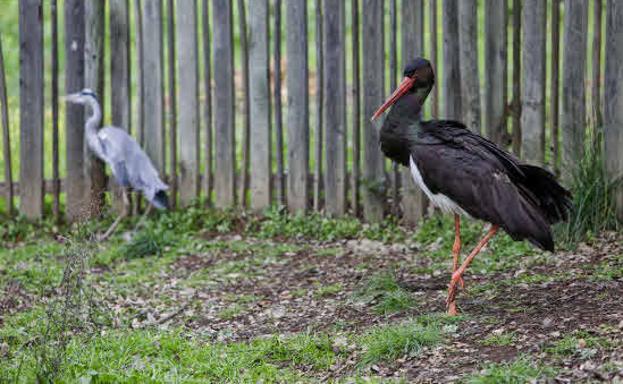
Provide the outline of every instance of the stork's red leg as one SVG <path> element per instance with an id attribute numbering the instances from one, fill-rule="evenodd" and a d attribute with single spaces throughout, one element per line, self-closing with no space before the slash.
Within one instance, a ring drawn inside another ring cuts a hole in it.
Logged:
<path id="1" fill-rule="evenodd" d="M 454 215 L 455 231 L 455 238 L 454 243 L 452 248 L 453 260 L 453 264 L 452 271 L 453 273 L 457 271 L 459 264 L 458 265 L 461 247 L 460 230 L 460 216 L 457 214 Z M 457 313 L 456 306 L 454 302 L 448 304 L 448 313 L 452 315 L 456 315 Z M 462 289 L 464 286 L 464 282 L 461 276 L 458 281 Z"/>
<path id="2" fill-rule="evenodd" d="M 487 233 L 470 254 L 459 268 L 453 273 L 451 281 L 449 285 L 448 296 L 446 301 L 449 315 L 456 315 L 456 305 L 455 300 L 457 292 L 457 284 L 461 280 L 463 274 L 474 258 L 496 233 L 498 229 L 498 225 L 493 225 Z"/>

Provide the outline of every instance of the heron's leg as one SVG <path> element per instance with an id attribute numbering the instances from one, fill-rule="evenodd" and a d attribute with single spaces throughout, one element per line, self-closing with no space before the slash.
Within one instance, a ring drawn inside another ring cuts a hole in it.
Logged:
<path id="1" fill-rule="evenodd" d="M 130 207 L 127 188 L 122 188 L 122 192 L 123 206 L 122 212 L 108 229 L 104 234 L 99 237 L 99 241 L 103 241 L 110 237 L 110 236 L 114 231 L 123 219 L 128 216 Z"/>
<path id="2" fill-rule="evenodd" d="M 139 220 L 135 227 L 134 231 L 135 233 L 137 229 L 143 225 L 146 218 L 150 213 L 152 208 L 152 204 L 148 204 L 146 209 L 145 211 Z"/>
<path id="3" fill-rule="evenodd" d="M 453 260 L 453 264 L 452 273 L 456 272 L 459 266 L 459 257 L 461 248 L 460 229 L 460 216 L 457 214 L 454 215 L 455 231 L 455 238 L 454 243 L 452 248 Z M 454 302 L 448 304 L 448 313 L 452 315 L 456 315 L 457 313 L 456 306 Z M 461 276 L 458 281 L 459 285 L 463 288 L 465 284 Z"/>
<path id="4" fill-rule="evenodd" d="M 456 315 L 456 305 L 455 300 L 457 292 L 457 284 L 468 267 L 474 258 L 496 233 L 499 228 L 499 225 L 493 225 L 483 238 L 465 260 L 461 266 L 453 273 L 451 281 L 449 285 L 448 296 L 446 302 L 448 309 L 448 315 Z"/>

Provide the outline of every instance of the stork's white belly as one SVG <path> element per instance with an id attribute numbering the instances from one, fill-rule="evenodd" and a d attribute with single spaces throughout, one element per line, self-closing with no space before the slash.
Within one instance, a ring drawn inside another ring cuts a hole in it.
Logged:
<path id="1" fill-rule="evenodd" d="M 456 203 L 451 199 L 445 195 L 440 193 L 432 193 L 423 180 L 421 173 L 417 166 L 412 157 L 410 157 L 410 170 L 415 183 L 419 186 L 429 199 L 433 205 L 439 208 L 442 212 L 447 213 L 454 213 L 463 215 L 467 216 L 467 213 Z"/>

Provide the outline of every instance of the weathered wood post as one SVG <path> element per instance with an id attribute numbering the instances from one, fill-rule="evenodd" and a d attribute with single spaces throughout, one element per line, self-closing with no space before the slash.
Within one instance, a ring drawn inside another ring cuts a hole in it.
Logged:
<path id="1" fill-rule="evenodd" d="M 521 6 L 522 8 L 521 0 L 513 0 L 512 19 L 512 27 L 513 31 L 512 40 L 512 65 L 513 69 L 512 78 L 512 102 L 511 106 L 512 114 L 512 148 L 515 155 L 519 156 L 521 147 L 521 135 L 522 131 L 521 124 L 521 27 Z"/>
<path id="2" fill-rule="evenodd" d="M 52 209 L 54 218 L 58 223 L 60 220 L 60 197 L 59 152 L 59 90 L 58 77 L 59 73 L 58 35 L 58 9 L 56 0 L 52 0 L 50 4 L 51 32 L 52 45 L 51 50 L 51 92 L 52 126 L 52 181 L 53 203 Z"/>
<path id="3" fill-rule="evenodd" d="M 423 38 L 424 34 L 423 11 L 423 0 L 412 0 L 402 4 L 402 21 L 401 25 L 402 31 L 402 66 L 404 67 L 412 59 L 423 54 Z M 410 225 L 414 225 L 426 215 L 427 200 L 424 194 L 415 184 L 409 169 L 402 166 L 402 196 L 401 203 L 404 222 Z M 431 58 L 434 66 L 435 60 Z"/>
<path id="4" fill-rule="evenodd" d="M 314 170 L 313 174 L 314 178 L 313 183 L 313 208 L 316 212 L 321 210 L 323 170 L 323 83 L 324 79 L 323 70 L 323 33 L 322 0 L 315 0 L 315 32 L 316 68 L 316 80 L 315 84 L 316 92 L 315 102 L 316 110 L 316 123 L 314 133 Z"/>
<path id="5" fill-rule="evenodd" d="M 274 118 L 276 142 L 277 180 L 276 186 L 277 194 L 277 200 L 280 205 L 286 205 L 286 194 L 285 183 L 284 158 L 283 153 L 284 149 L 283 130 L 282 103 L 281 62 L 281 28 L 282 24 L 281 19 L 282 9 L 281 0 L 274 0 L 274 31 L 273 29 L 274 42 Z"/>
<path id="6" fill-rule="evenodd" d="M 143 101 L 144 121 L 143 131 L 145 150 L 156 168 L 162 175 L 165 170 L 165 140 L 164 111 L 164 85 L 163 80 L 164 76 L 163 53 L 162 10 L 162 0 L 144 0 L 142 4 L 142 23 L 143 91 Z"/>
<path id="7" fill-rule="evenodd" d="M 253 133 L 250 138 L 250 158 L 252 166 L 250 171 L 251 209 L 260 210 L 270 207 L 272 200 L 271 177 L 272 173 L 271 164 L 272 155 L 271 148 L 271 104 L 269 74 L 269 0 L 255 0 L 249 14 L 249 49 L 250 79 L 249 87 L 250 101 L 249 112 L 253 119 Z"/>
<path id="8" fill-rule="evenodd" d="M 352 98 L 353 102 L 352 107 L 352 155 L 351 208 L 354 215 L 358 217 L 360 210 L 359 193 L 361 169 L 360 161 L 361 155 L 361 118 L 360 95 L 360 66 L 359 9 L 359 0 L 353 0 L 351 5 L 352 27 L 352 74 L 353 78 L 352 91 Z"/>
<path id="9" fill-rule="evenodd" d="M 551 6 L 551 68 L 550 91 L 551 147 L 552 152 L 551 156 L 553 169 L 557 176 L 559 173 L 559 94 L 560 42 L 560 0 L 553 0 Z"/>
<path id="10" fill-rule="evenodd" d="M 545 48 L 546 44 L 546 24 L 547 0 L 525 0 L 522 9 L 523 39 L 522 44 L 523 72 L 521 120 L 522 132 L 522 159 L 537 165 L 542 165 L 544 161 L 545 149 L 545 100 L 546 68 Z"/>
<path id="11" fill-rule="evenodd" d="M 86 87 L 95 91 L 102 110 L 102 116 L 104 116 L 105 105 L 104 90 L 104 47 L 105 25 L 105 2 L 98 0 L 87 0 L 85 3 L 85 47 L 84 45 L 85 64 L 84 83 Z M 102 161 L 98 159 L 92 151 L 87 148 L 85 142 L 86 169 L 88 188 L 87 194 L 88 212 L 89 217 L 93 217 L 100 214 L 104 204 L 104 193 L 106 189 L 106 176 L 104 170 L 104 165 Z"/>
<path id="12" fill-rule="evenodd" d="M 174 210 L 177 206 L 178 188 L 178 154 L 177 149 L 178 139 L 177 110 L 178 112 L 176 81 L 176 65 L 177 61 L 176 46 L 176 26 L 182 23 L 176 23 L 177 18 L 175 0 L 167 0 L 166 4 L 167 13 L 166 17 L 167 21 L 167 32 L 166 36 L 167 54 L 167 61 L 166 65 L 168 85 L 168 103 L 165 104 L 167 110 L 165 114 L 167 118 L 169 139 L 168 143 L 169 163 L 168 186 L 169 184 L 169 204 Z M 181 66 L 185 64 L 180 62 Z"/>
<path id="13" fill-rule="evenodd" d="M 213 38 L 214 78 L 215 85 L 214 94 L 215 149 L 215 168 L 214 183 L 216 195 L 215 206 L 221 208 L 233 206 L 235 202 L 235 183 L 234 166 L 235 162 L 234 153 L 235 146 L 234 129 L 234 101 L 232 27 L 232 3 L 228 0 L 214 0 L 212 11 Z"/>
<path id="14" fill-rule="evenodd" d="M 205 121 L 204 131 L 205 135 L 204 140 L 204 168 L 204 189 L 206 200 L 206 205 L 211 207 L 212 199 L 213 182 L 212 175 L 213 152 L 212 101 L 212 82 L 211 59 L 211 40 L 209 12 L 209 0 L 203 0 L 202 9 L 203 53 L 204 77 L 204 81 L 205 103 L 204 107 Z"/>
<path id="15" fill-rule="evenodd" d="M 0 35 L 0 119 L 2 125 L 3 139 L 4 178 L 5 186 L 5 203 L 8 215 L 12 216 L 14 212 L 14 196 L 12 169 L 11 149 L 10 144 L 10 135 L 7 91 L 6 86 L 5 69 L 2 45 L 2 38 Z"/>
<path id="16" fill-rule="evenodd" d="M 197 32 L 197 0 L 177 0 L 176 5 L 176 21 L 177 53 L 179 84 L 178 122 L 179 130 L 179 159 L 180 177 L 179 184 L 180 202 L 182 206 L 188 206 L 193 200 L 199 196 L 200 185 L 199 120 L 199 86 Z"/>
<path id="17" fill-rule="evenodd" d="M 617 0 L 608 0 L 606 12 L 606 43 L 604 97 L 605 104 L 604 109 L 604 124 L 605 130 L 604 135 L 606 168 L 611 180 L 620 180 L 623 176 L 623 71 L 621 64 L 623 60 L 623 3 Z M 615 198 L 618 218 L 623 222 L 623 187 L 620 183 L 615 193 Z"/>
<path id="18" fill-rule="evenodd" d="M 131 134 L 131 92 L 130 47 L 130 31 L 129 4 L 128 0 L 110 0 L 109 7 L 110 43 L 111 108 L 112 118 L 112 125 L 125 130 Z M 119 187 L 113 186 L 114 204 L 119 212 L 123 209 L 122 200 Z"/>
<path id="19" fill-rule="evenodd" d="M 459 34 L 458 31 L 458 5 L 457 0 L 443 0 L 443 12 L 442 16 L 443 26 L 443 56 L 444 60 L 443 81 L 442 85 L 443 89 L 443 99 L 445 110 L 444 118 L 455 119 L 462 119 L 461 83 Z"/>
<path id="20" fill-rule="evenodd" d="M 84 191 L 86 184 L 84 169 L 85 164 L 84 151 L 84 107 L 76 104 L 66 103 L 65 117 L 66 169 L 65 187 L 66 197 L 66 216 L 69 222 L 78 220 L 84 216 Z M 85 5 L 82 0 L 65 0 L 64 6 L 65 52 L 65 93 L 71 93 L 78 92 L 84 88 L 84 40 L 85 30 L 84 19 Z"/>
<path id="21" fill-rule="evenodd" d="M 249 108 L 250 104 L 249 85 L 249 58 L 248 54 L 249 48 L 247 39 L 248 37 L 246 11 L 245 0 L 237 0 L 238 14 L 238 22 L 240 42 L 240 58 L 242 70 L 242 92 L 244 103 L 244 109 L 241 113 L 243 122 L 242 127 L 243 132 L 242 143 L 242 155 L 240 192 L 239 203 L 243 208 L 247 208 L 247 198 L 249 187 L 250 135 L 250 112 Z"/>
<path id="22" fill-rule="evenodd" d="M 561 115 L 561 124 L 563 139 L 562 164 L 563 178 L 569 183 L 583 156 L 586 124 L 585 101 L 585 87 L 584 80 L 586 60 L 587 26 L 587 3 L 583 0 L 565 0 L 564 17 L 563 76 L 562 108 Z"/>
<path id="23" fill-rule="evenodd" d="M 286 13 L 288 73 L 287 77 L 288 107 L 287 125 L 288 129 L 288 155 L 287 200 L 288 208 L 291 212 L 305 210 L 308 203 L 309 147 L 309 121 L 308 98 L 308 51 L 306 2 L 302 0 L 293 0 L 286 3 Z"/>
<path id="24" fill-rule="evenodd" d="M 602 32 L 602 0 L 594 0 L 593 3 L 593 24 L 594 22 L 592 49 L 592 69 L 591 96 L 593 125 L 596 127 L 602 127 L 602 114 L 601 91 L 601 76 Z"/>
<path id="25" fill-rule="evenodd" d="M 342 68 L 343 60 L 344 43 L 342 22 L 343 18 L 341 0 L 323 0 L 323 68 L 324 72 L 323 87 L 323 113 L 325 158 L 324 175 L 325 209 L 330 215 L 340 215 L 346 212 L 346 181 L 344 144 L 346 139 L 346 129 L 343 116 L 345 112 L 345 95 L 342 86 L 344 81 Z"/>
<path id="26" fill-rule="evenodd" d="M 42 0 L 25 0 L 19 2 L 20 77 L 20 211 L 28 218 L 33 219 L 41 217 L 43 213 L 43 139 L 44 95 L 43 18 Z"/>
<path id="27" fill-rule="evenodd" d="M 429 60 L 430 60 L 434 68 L 439 68 L 438 63 L 438 33 L 437 29 L 438 23 L 438 0 L 429 0 L 429 15 L 430 37 L 430 47 L 429 45 L 430 55 Z M 432 118 L 437 118 L 439 115 L 439 86 L 434 86 L 430 96 L 431 114 Z"/>
<path id="28" fill-rule="evenodd" d="M 366 36 L 363 40 L 363 85 L 364 119 L 365 123 L 364 132 L 365 147 L 363 170 L 364 179 L 363 194 L 364 218 L 369 221 L 381 221 L 383 216 L 385 192 L 384 179 L 384 158 L 379 146 L 379 129 L 375 123 L 371 122 L 370 118 L 383 101 L 385 80 L 383 32 L 383 0 L 364 0 L 362 8 L 366 10 L 363 14 L 362 36 Z"/>
<path id="29" fill-rule="evenodd" d="M 476 132 L 480 132 L 481 128 L 480 93 L 478 62 L 477 14 L 477 0 L 459 0 L 458 5 L 459 49 L 460 77 L 461 101 L 463 121 L 470 129 Z"/>
<path id="30" fill-rule="evenodd" d="M 485 0 L 485 83 L 484 124 L 487 137 L 497 144 L 501 144 L 506 133 L 507 65 L 507 26 L 506 22 L 507 0 Z"/>

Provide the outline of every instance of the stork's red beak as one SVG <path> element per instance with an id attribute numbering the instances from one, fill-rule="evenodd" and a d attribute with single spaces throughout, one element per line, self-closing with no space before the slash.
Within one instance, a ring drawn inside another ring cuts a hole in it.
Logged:
<path id="1" fill-rule="evenodd" d="M 372 121 L 376 119 L 381 115 L 402 96 L 409 91 L 415 82 L 415 78 L 409 77 L 404 77 L 402 81 L 395 90 L 392 94 L 374 114 L 371 119 Z"/>

